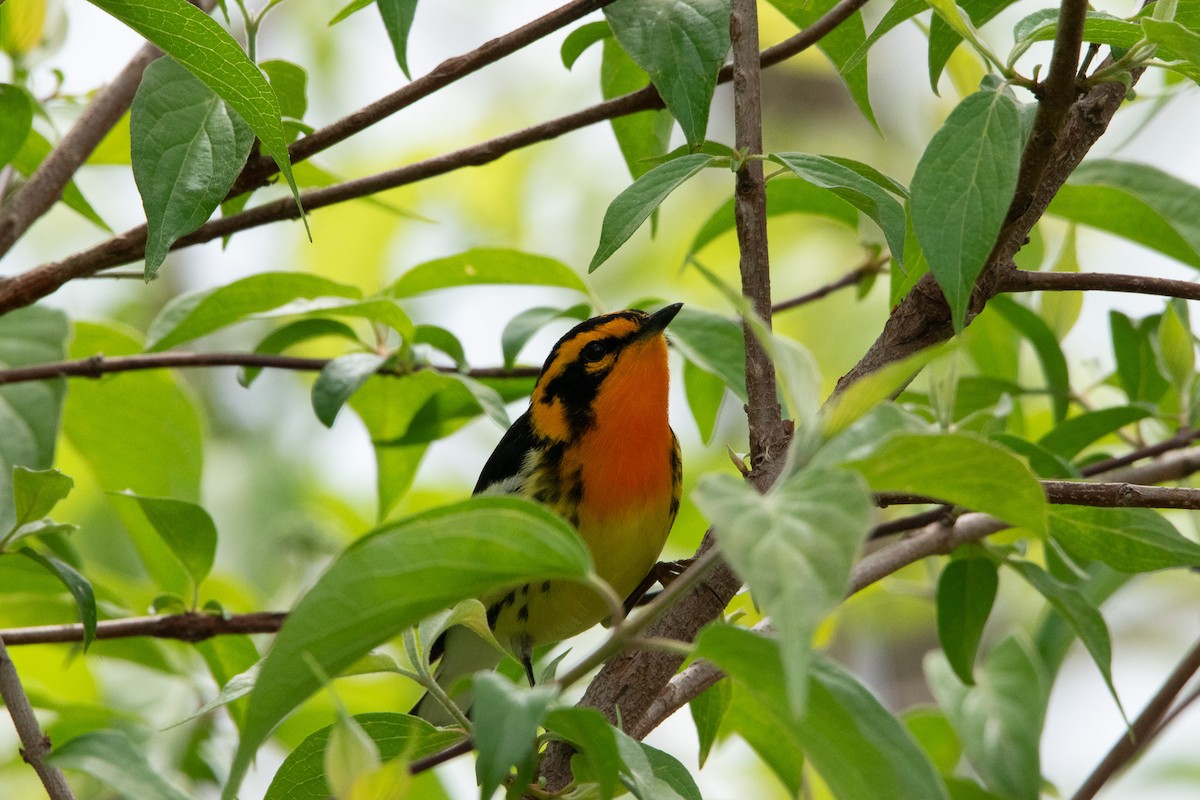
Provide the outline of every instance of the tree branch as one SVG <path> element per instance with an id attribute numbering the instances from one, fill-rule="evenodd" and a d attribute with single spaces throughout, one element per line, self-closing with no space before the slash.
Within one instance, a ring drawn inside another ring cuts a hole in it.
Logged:
<path id="1" fill-rule="evenodd" d="M 160 353 L 149 353 L 112 357 L 97 355 L 88 358 L 0 370 L 0 385 L 68 377 L 99 378 L 106 374 L 167 368 L 189 368 L 230 366 L 281 369 L 299 371 L 318 371 L 324 368 L 331 359 L 298 357 L 270 354 L 226 352 L 206 353 L 168 351 Z M 464 374 L 474 378 L 519 378 L 536 377 L 540 370 L 535 367 L 515 367 L 511 370 L 500 367 L 476 368 L 463 372 L 451 367 L 431 366 L 417 369 L 433 369 L 440 372 Z M 382 375 L 396 375 L 401 374 L 396 368 L 382 367 L 377 372 Z"/>
<path id="2" fill-rule="evenodd" d="M 865 281 L 880 274 L 890 259 L 890 255 L 885 253 L 877 257 L 870 258 L 861 265 L 840 278 L 805 294 L 775 303 L 771 309 L 772 314 L 777 314 L 821 299 L 841 289 L 859 285 Z"/>
<path id="3" fill-rule="evenodd" d="M 1130 507 L 1186 509 L 1200 509 L 1200 488 L 1166 487 L 1119 482 L 1106 483 L 1077 481 L 1044 480 L 1040 482 L 1049 504 L 1075 505 L 1099 507 Z M 876 503 L 881 506 L 916 504 L 945 504 L 945 500 L 926 496 L 895 492 L 880 492 L 875 495 Z"/>
<path id="4" fill-rule="evenodd" d="M 1191 300 L 1200 300 L 1200 284 L 1189 281 L 1125 274 L 1100 273 L 1036 272 L 1021 270 L 1014 270 L 1001 277 L 996 288 L 1000 292 L 1053 291 L 1099 291 L 1146 294 L 1167 297 L 1176 297 Z"/>
<path id="5" fill-rule="evenodd" d="M 74 796 L 62 772 L 44 761 L 51 749 L 50 739 L 41 729 L 21 683 L 19 676 L 5 646 L 4 638 L 0 636 L 0 696 L 11 717 L 23 747 L 20 755 L 35 770 L 51 800 L 74 800 Z"/>
<path id="6" fill-rule="evenodd" d="M 277 632 L 287 617 L 287 612 L 258 612 L 231 615 L 227 617 L 198 612 L 188 612 L 180 614 L 150 616 L 101 621 L 97 623 L 95 639 L 100 640 L 139 637 L 149 637 L 197 642 L 219 635 L 269 633 Z M 82 624 L 75 623 L 0 630 L 0 638 L 12 646 L 34 644 L 83 642 L 84 630 Z"/>

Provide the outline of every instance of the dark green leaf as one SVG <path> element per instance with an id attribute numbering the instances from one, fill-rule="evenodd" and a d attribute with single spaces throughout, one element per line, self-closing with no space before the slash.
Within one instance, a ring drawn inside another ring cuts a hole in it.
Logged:
<path id="1" fill-rule="evenodd" d="M 1179 71 L 1200 83 L 1200 34 L 1175 21 L 1158 20 L 1144 16 L 1141 20 L 1141 25 L 1147 39 L 1158 46 L 1156 54 L 1160 59 L 1182 61 Z"/>
<path id="2" fill-rule="evenodd" d="M 963 38 L 938 14 L 934 14 L 930 22 L 929 33 L 928 67 L 931 88 L 936 95 L 940 76 L 947 62 Z M 1012 4 L 1015 0 L 964 0 L 958 5 L 969 17 L 973 24 L 978 27 L 984 24 L 1005 8 Z"/>
<path id="3" fill-rule="evenodd" d="M 691 715 L 697 730 L 699 747 L 698 766 L 702 769 L 715 742 L 733 695 L 732 682 L 726 679 L 722 679 L 690 701 L 689 706 Z"/>
<path id="4" fill-rule="evenodd" d="M 479 409 L 502 429 L 506 430 L 510 427 L 511 421 L 508 416 L 503 397 L 493 388 L 466 375 L 452 373 L 447 376 L 464 386 L 478 405 Z"/>
<path id="5" fill-rule="evenodd" d="M 685 360 L 683 371 L 683 380 L 688 407 L 695 421 L 702 440 L 706 444 L 711 441 L 726 388 L 724 383 L 720 377 L 699 367 L 693 361 Z"/>
<path id="6" fill-rule="evenodd" d="M 151 280 L 176 240 L 191 232 L 207 221 L 226 195 L 245 164 L 255 137 L 241 117 L 204 83 L 169 57 L 158 59 L 147 67 L 132 104 L 130 123 L 132 167 L 147 219 L 145 278 Z"/>
<path id="7" fill-rule="evenodd" d="M 410 269 L 388 288 L 387 293 L 395 297 L 402 298 L 440 289 L 462 286 L 497 284 L 543 285 L 572 289 L 586 295 L 588 290 L 582 280 L 570 267 L 555 259 L 514 250 L 490 248 L 476 248 L 456 255 L 423 263 Z"/>
<path id="8" fill-rule="evenodd" d="M 1001 315 L 1007 322 L 1028 339 L 1038 357 L 1052 402 L 1055 421 L 1061 421 L 1065 418 L 1069 408 L 1071 390 L 1067 364 L 1057 338 L 1047 324 L 1037 314 L 1008 297 L 1000 296 L 989 301 L 988 308 Z"/>
<path id="9" fill-rule="evenodd" d="M 469 368 L 467 363 L 463 346 L 460 340 L 450 331 L 439 326 L 431 325 L 416 325 L 413 331 L 412 344 L 425 344 L 449 356 L 454 362 L 455 368 L 461 371 L 465 371 Z"/>
<path id="10" fill-rule="evenodd" d="M 296 300 L 331 296 L 356 299 L 361 296 L 357 288 L 308 273 L 270 272 L 249 276 L 220 287 L 178 296 L 167 304 L 151 324 L 148 332 L 146 350 L 161 351 L 195 339 L 263 312 L 278 308 Z"/>
<path id="11" fill-rule="evenodd" d="M 332 359 L 321 371 L 313 385 L 311 396 L 312 405 L 318 419 L 328 427 L 332 425 L 338 413 L 346 402 L 366 381 L 372 377 L 387 360 L 387 356 L 374 353 L 352 353 Z"/>
<path id="12" fill-rule="evenodd" d="M 251 695 L 244 731 L 225 791 L 226 800 L 234 796 L 252 756 L 278 722 L 321 685 L 305 653 L 328 675 L 336 675 L 363 655 L 427 615 L 459 601 L 506 587 L 544 579 L 582 579 L 591 570 L 589 552 L 570 525 L 538 504 L 512 497 L 477 497 L 455 505 L 435 509 L 383 527 L 355 542 L 323 575 L 292 612 L 263 663 L 259 682 Z"/>
<path id="13" fill-rule="evenodd" d="M 355 715 L 355 719 L 378 746 L 381 760 L 387 762 L 399 756 L 414 760 L 439 752 L 461 739 L 461 735 L 452 731 L 441 731 L 420 718 L 392 712 L 377 712 Z M 280 766 L 266 792 L 264 800 L 328 800 L 330 792 L 324 773 L 323 755 L 332 730 L 332 725 L 312 733 L 290 753 Z"/>
<path id="14" fill-rule="evenodd" d="M 509 774 L 511 768 L 516 767 L 518 776 L 532 775 L 537 731 L 557 693 L 554 688 L 540 687 L 522 689 L 494 672 L 480 672 L 473 677 L 474 699 L 471 709 L 474 726 L 474 743 L 477 750 L 476 773 L 482 797 L 490 797 Z"/>
<path id="15" fill-rule="evenodd" d="M 727 0 L 619 0 L 603 9 L 614 37 L 638 65 L 647 72 L 671 113 L 679 123 L 689 144 L 695 146 L 704 140 L 712 97 L 719 71 L 729 50 L 730 7 Z"/>
<path id="16" fill-rule="evenodd" d="M 1062 478 L 1081 478 L 1080 472 L 1071 462 L 1039 445 L 1011 434 L 1001 433 L 992 433 L 989 438 L 1026 459 L 1034 472 L 1041 478 L 1047 479 Z"/>
<path id="17" fill-rule="evenodd" d="M 1136 406 L 1118 406 L 1084 413 L 1060 423 L 1039 440 L 1039 445 L 1066 459 L 1073 459 L 1086 447 L 1104 437 L 1117 431 L 1126 426 L 1151 416 L 1152 412 L 1148 409 Z"/>
<path id="18" fill-rule="evenodd" d="M 560 55 L 564 66 L 569 70 L 573 68 L 574 64 L 583 53 L 594 44 L 607 38 L 611 37 L 611 30 L 606 20 L 587 23 L 573 31 L 566 37 L 560 49 Z"/>
<path id="19" fill-rule="evenodd" d="M 844 597 L 853 560 L 873 521 L 873 503 L 860 479 L 846 470 L 808 469 L 785 476 L 765 495 L 728 474 L 703 476 L 692 499 L 715 526 L 717 537 L 733 569 L 748 583 L 759 607 L 770 616 L 779 632 L 791 713 L 801 715 L 805 706 L 812 638 L 819 623 Z"/>
<path id="20" fill-rule="evenodd" d="M 746 398 L 745 379 L 745 354 L 743 334 L 741 326 L 729 319 L 718 314 L 685 306 L 673 320 L 669 334 L 672 344 L 682 352 L 687 360 L 706 372 L 716 375 L 744 402 Z"/>
<path id="21" fill-rule="evenodd" d="M 1017 105 L 1005 91 L 983 91 L 970 95 L 958 105 L 928 145 L 913 175 L 911 208 L 915 233 L 930 267 L 950 305 L 956 331 L 964 326 L 967 306 L 974 283 L 994 245 L 1015 190 L 1022 143 Z"/>
<path id="22" fill-rule="evenodd" d="M 317 318 L 298 320 L 283 326 L 268 334 L 254 350 L 254 354 L 279 354 L 292 347 L 309 340 L 326 336 L 337 337 L 353 342 L 358 342 L 358 338 L 353 329 L 344 323 L 333 320 Z M 244 367 L 239 370 L 239 383 L 247 388 L 263 370 L 259 367 Z"/>
<path id="23" fill-rule="evenodd" d="M 700 153 L 684 156 L 656 167 L 637 178 L 634 183 L 618 195 L 608 207 L 603 220 L 599 243 L 589 265 L 589 272 L 593 271 L 611 256 L 638 228 L 674 189 L 716 161 L 717 157 Z"/>
<path id="24" fill-rule="evenodd" d="M 615 117 L 609 122 L 632 178 L 636 179 L 654 167 L 657 159 L 667 153 L 672 127 L 672 115 L 662 108 Z M 600 72 L 600 86 L 604 99 L 611 99 L 643 88 L 651 82 L 646 72 L 633 61 L 610 35 L 603 42 Z"/>
<path id="25" fill-rule="evenodd" d="M 261 62 L 259 66 L 265 74 L 280 103 L 281 114 L 285 121 L 284 125 L 286 139 L 289 144 L 297 137 L 300 131 L 291 121 L 301 121 L 307 110 L 307 74 L 303 67 L 285 60 L 273 59 Z"/>
<path id="26" fill-rule="evenodd" d="M 93 589 L 90 581 L 70 565 L 54 556 L 40 553 L 30 548 L 23 547 L 18 551 L 40 565 L 56 577 L 67 589 L 74 599 L 79 612 L 84 634 L 83 643 L 84 651 L 90 646 L 95 636 L 97 620 L 96 602 Z"/>
<path id="27" fill-rule="evenodd" d="M 375 0 L 352 0 L 348 4 L 339 11 L 330 21 L 327 25 L 333 26 L 359 11 L 372 4 Z"/>
<path id="28" fill-rule="evenodd" d="M 702 800 L 699 790 L 688 770 L 670 755 L 633 739 L 621 731 L 614 729 L 623 769 L 622 770 L 632 794 L 640 800 Z"/>
<path id="29" fill-rule="evenodd" d="M 1087 561 L 1098 560 L 1124 573 L 1144 572 L 1175 567 L 1200 567 L 1200 546 L 1177 531 L 1174 526 L 1159 513 L 1151 509 L 1056 506 L 1049 511 L 1050 534 L 1071 556 Z"/>
<path id="30" fill-rule="evenodd" d="M 872 32 L 841 67 L 841 71 L 849 71 L 856 68 L 866 60 L 870 49 L 881 37 L 905 21 L 926 10 L 929 6 L 924 0 L 898 0 L 888 10 Z"/>
<path id="31" fill-rule="evenodd" d="M 5 122 L 0 128 L 0 168 L 8 165 L 20 150 L 32 127 L 33 105 L 28 94 L 23 88 L 10 84 L 0 83 L 0 118 Z"/>
<path id="32" fill-rule="evenodd" d="M 133 29 L 171 56 L 224 100 L 248 125 L 261 142 L 263 149 L 273 158 L 297 199 L 298 192 L 293 178 L 281 123 L 279 104 L 266 79 L 233 38 L 213 19 L 185 0 L 160 0 L 152 4 L 137 0 L 89 0 Z"/>
<path id="33" fill-rule="evenodd" d="M 838 162 L 824 157 L 800 153 L 778 153 L 769 155 L 771 160 L 788 168 L 799 177 L 819 187 L 827 189 L 864 213 L 874 221 L 883 232 L 893 257 L 903 260 L 906 222 L 904 207 L 890 191 L 845 162 Z"/>
<path id="34" fill-rule="evenodd" d="M 128 800 L 188 800 L 188 796 L 179 791 L 154 769 L 143 754 L 143 747 L 134 743 L 124 732 L 105 730 L 85 734 L 55 746 L 47 758 L 48 762 L 58 767 L 77 770 L 87 773 Z"/>
<path id="35" fill-rule="evenodd" d="M 418 0 L 375 0 L 379 10 L 392 45 L 396 60 L 406 78 L 411 79 L 407 59 L 407 44 Z"/>
<path id="36" fill-rule="evenodd" d="M 1139 25 L 1104 12 L 1088 10 L 1083 33 L 1083 41 L 1125 49 L 1131 48 L 1143 38 L 1143 31 Z M 1018 21 L 1014 27 L 1014 37 L 1019 55 L 1035 42 L 1053 40 L 1057 32 L 1058 9 L 1046 8 L 1035 12 Z"/>
<path id="37" fill-rule="evenodd" d="M 598 785 L 601 800 L 610 800 L 614 794 L 620 762 L 620 757 L 614 729 L 602 715 L 594 709 L 581 706 L 551 710 L 543 723 L 547 729 L 570 743 L 587 759 L 591 772 L 589 779 Z M 575 779 L 583 781 L 583 777 L 577 774 Z"/>
<path id="38" fill-rule="evenodd" d="M 116 494 L 116 498 L 128 497 L 135 501 L 154 529 L 187 571 L 195 585 L 199 585 L 209 574 L 214 560 L 217 542 L 217 530 L 209 514 L 200 506 L 190 502 L 169 498 L 140 496 L 128 493 Z"/>
<path id="39" fill-rule="evenodd" d="M 504 365 L 507 369 L 511 369 L 522 349 L 532 337 L 549 323 L 559 319 L 572 319 L 582 321 L 590 314 L 590 304 L 582 303 L 566 309 L 550 307 L 534 307 L 518 314 L 507 323 L 501 335 L 501 343 Z"/>
<path id="40" fill-rule="evenodd" d="M 1169 384 L 1159 371 L 1153 348 L 1152 335 L 1160 320 L 1154 316 L 1146 318 L 1136 325 L 1129 317 L 1118 311 L 1110 311 L 1109 315 L 1114 354 L 1117 366 L 1117 376 L 1129 400 L 1135 402 L 1142 401 L 1157 402 L 1169 388 Z"/>
<path id="41" fill-rule="evenodd" d="M 943 569 L 938 579 L 936 600 L 938 637 L 947 660 L 961 681 L 969 686 L 974 684 L 973 671 L 976 654 L 997 593 L 998 585 L 997 568 L 993 561 L 982 554 L 968 554 L 968 557 L 954 559 Z"/>

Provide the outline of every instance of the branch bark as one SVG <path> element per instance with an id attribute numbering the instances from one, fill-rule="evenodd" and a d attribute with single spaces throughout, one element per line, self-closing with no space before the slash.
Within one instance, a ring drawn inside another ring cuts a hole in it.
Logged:
<path id="1" fill-rule="evenodd" d="M 999 280 L 996 288 L 998 292 L 1055 291 L 1100 291 L 1145 294 L 1194 300 L 1200 300 L 1200 284 L 1189 281 L 1125 274 L 1100 273 L 1036 272 L 1014 269 Z"/>
<path id="2" fill-rule="evenodd" d="M 287 612 L 256 612 L 225 617 L 197 612 L 187 612 L 182 614 L 150 616 L 101 621 L 97 623 L 95 639 L 100 640 L 137 637 L 173 639 L 188 642 L 198 642 L 218 635 L 276 633 L 287 618 Z M 0 638 L 12 646 L 34 644 L 81 642 L 85 636 L 82 624 L 75 623 L 0 630 Z"/>
<path id="3" fill-rule="evenodd" d="M 1184 487 L 1166 487 L 1120 482 L 1098 482 L 1046 480 L 1040 482 L 1048 503 L 1054 504 L 1117 508 L 1126 507 L 1185 509 L 1200 509 L 1200 489 Z M 875 494 L 877 504 L 881 506 L 915 504 L 945 504 L 945 500 L 926 496 L 903 493 L 884 492 Z"/>
<path id="4" fill-rule="evenodd" d="M 36 772 L 51 800 L 74 800 L 74 795 L 60 770 L 44 761 L 51 749 L 50 739 L 41 729 L 20 680 L 19 676 L 6 648 L 4 639 L 0 636 L 0 696 L 11 717 L 23 747 L 21 754 L 23 758 Z"/>

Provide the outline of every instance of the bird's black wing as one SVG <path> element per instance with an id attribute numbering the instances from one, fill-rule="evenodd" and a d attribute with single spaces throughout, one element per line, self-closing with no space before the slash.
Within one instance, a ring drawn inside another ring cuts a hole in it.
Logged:
<path id="1" fill-rule="evenodd" d="M 530 411 L 526 412 L 514 422 L 502 438 L 485 464 L 473 492 L 477 494 L 497 483 L 505 481 L 518 475 L 524 463 L 527 452 L 536 445 L 536 438 L 533 429 Z"/>

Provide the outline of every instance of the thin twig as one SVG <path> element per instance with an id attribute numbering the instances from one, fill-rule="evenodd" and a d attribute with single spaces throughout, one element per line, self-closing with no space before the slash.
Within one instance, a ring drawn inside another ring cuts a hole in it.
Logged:
<path id="1" fill-rule="evenodd" d="M 252 368 L 267 368 L 300 371 L 318 371 L 324 368 L 331 359 L 298 357 L 272 354 L 225 352 L 203 353 L 167 351 L 160 353 L 150 353 L 109 357 L 98 355 L 82 359 L 0 370 L 0 385 L 70 377 L 99 378 L 107 374 L 167 368 L 187 368 L 233 366 Z M 536 377 L 540 370 L 533 367 L 486 367 L 468 370 L 462 373 L 474 378 L 517 378 Z M 385 366 L 378 370 L 379 374 L 388 375 L 401 374 L 394 368 Z M 458 373 L 457 368 L 434 366 L 429 368 L 441 372 Z"/>
<path id="2" fill-rule="evenodd" d="M 1104 474 L 1120 468 L 1128 466 L 1140 460 L 1160 456 L 1172 451 L 1182 449 L 1200 438 L 1200 430 L 1191 430 L 1185 429 L 1170 438 L 1154 444 L 1143 447 L 1122 455 L 1087 465 L 1080 470 L 1081 475 L 1085 477 L 1091 477 Z"/>
<path id="3" fill-rule="evenodd" d="M 840 278 L 808 293 L 775 303 L 771 309 L 772 314 L 777 314 L 821 299 L 841 289 L 856 286 L 866 280 L 881 273 L 890 259 L 889 253 L 881 256 L 869 259 L 863 264 Z"/>
<path id="4" fill-rule="evenodd" d="M 1049 504 L 1107 507 L 1122 507 L 1200 509 L 1200 489 L 1183 487 L 1166 487 L 1118 482 L 1095 482 L 1052 480 L 1044 480 L 1040 482 Z M 876 503 L 880 506 L 945 503 L 944 499 L 899 492 L 880 492 L 875 494 Z"/>
<path id="5" fill-rule="evenodd" d="M 1005 292 L 1046 291 L 1100 291 L 1145 294 L 1194 300 L 1200 300 L 1200 284 L 1189 281 L 1124 274 L 1084 272 L 1038 272 L 1015 270 L 1000 278 L 997 290 Z"/>
<path id="6" fill-rule="evenodd" d="M 42 731 L 5 645 L 4 639 L 0 636 L 0 696 L 12 719 L 22 745 L 21 756 L 37 773 L 51 800 L 74 800 L 74 796 L 61 770 L 43 761 L 51 749 L 51 742 L 48 736 Z"/>
<path id="7" fill-rule="evenodd" d="M 1150 742 L 1150 735 L 1176 698 L 1200 668 L 1200 642 L 1197 642 L 1186 654 L 1132 724 L 1127 733 L 1122 735 L 1073 796 L 1071 800 L 1089 800 Z"/>
<path id="8" fill-rule="evenodd" d="M 219 635 L 269 633 L 277 632 L 287 617 L 287 612 L 258 612 L 230 615 L 226 617 L 198 612 L 188 612 L 179 614 L 138 617 L 101 621 L 97 623 L 95 639 L 100 640 L 140 637 L 148 637 L 197 642 Z M 0 630 L 0 637 L 11 646 L 36 644 L 80 642 L 85 638 L 83 624 L 75 623 Z"/>
<path id="9" fill-rule="evenodd" d="M 416 775 L 471 751 L 473 747 L 473 739 L 467 738 L 443 750 L 412 762 L 409 767 L 410 774 Z"/>

